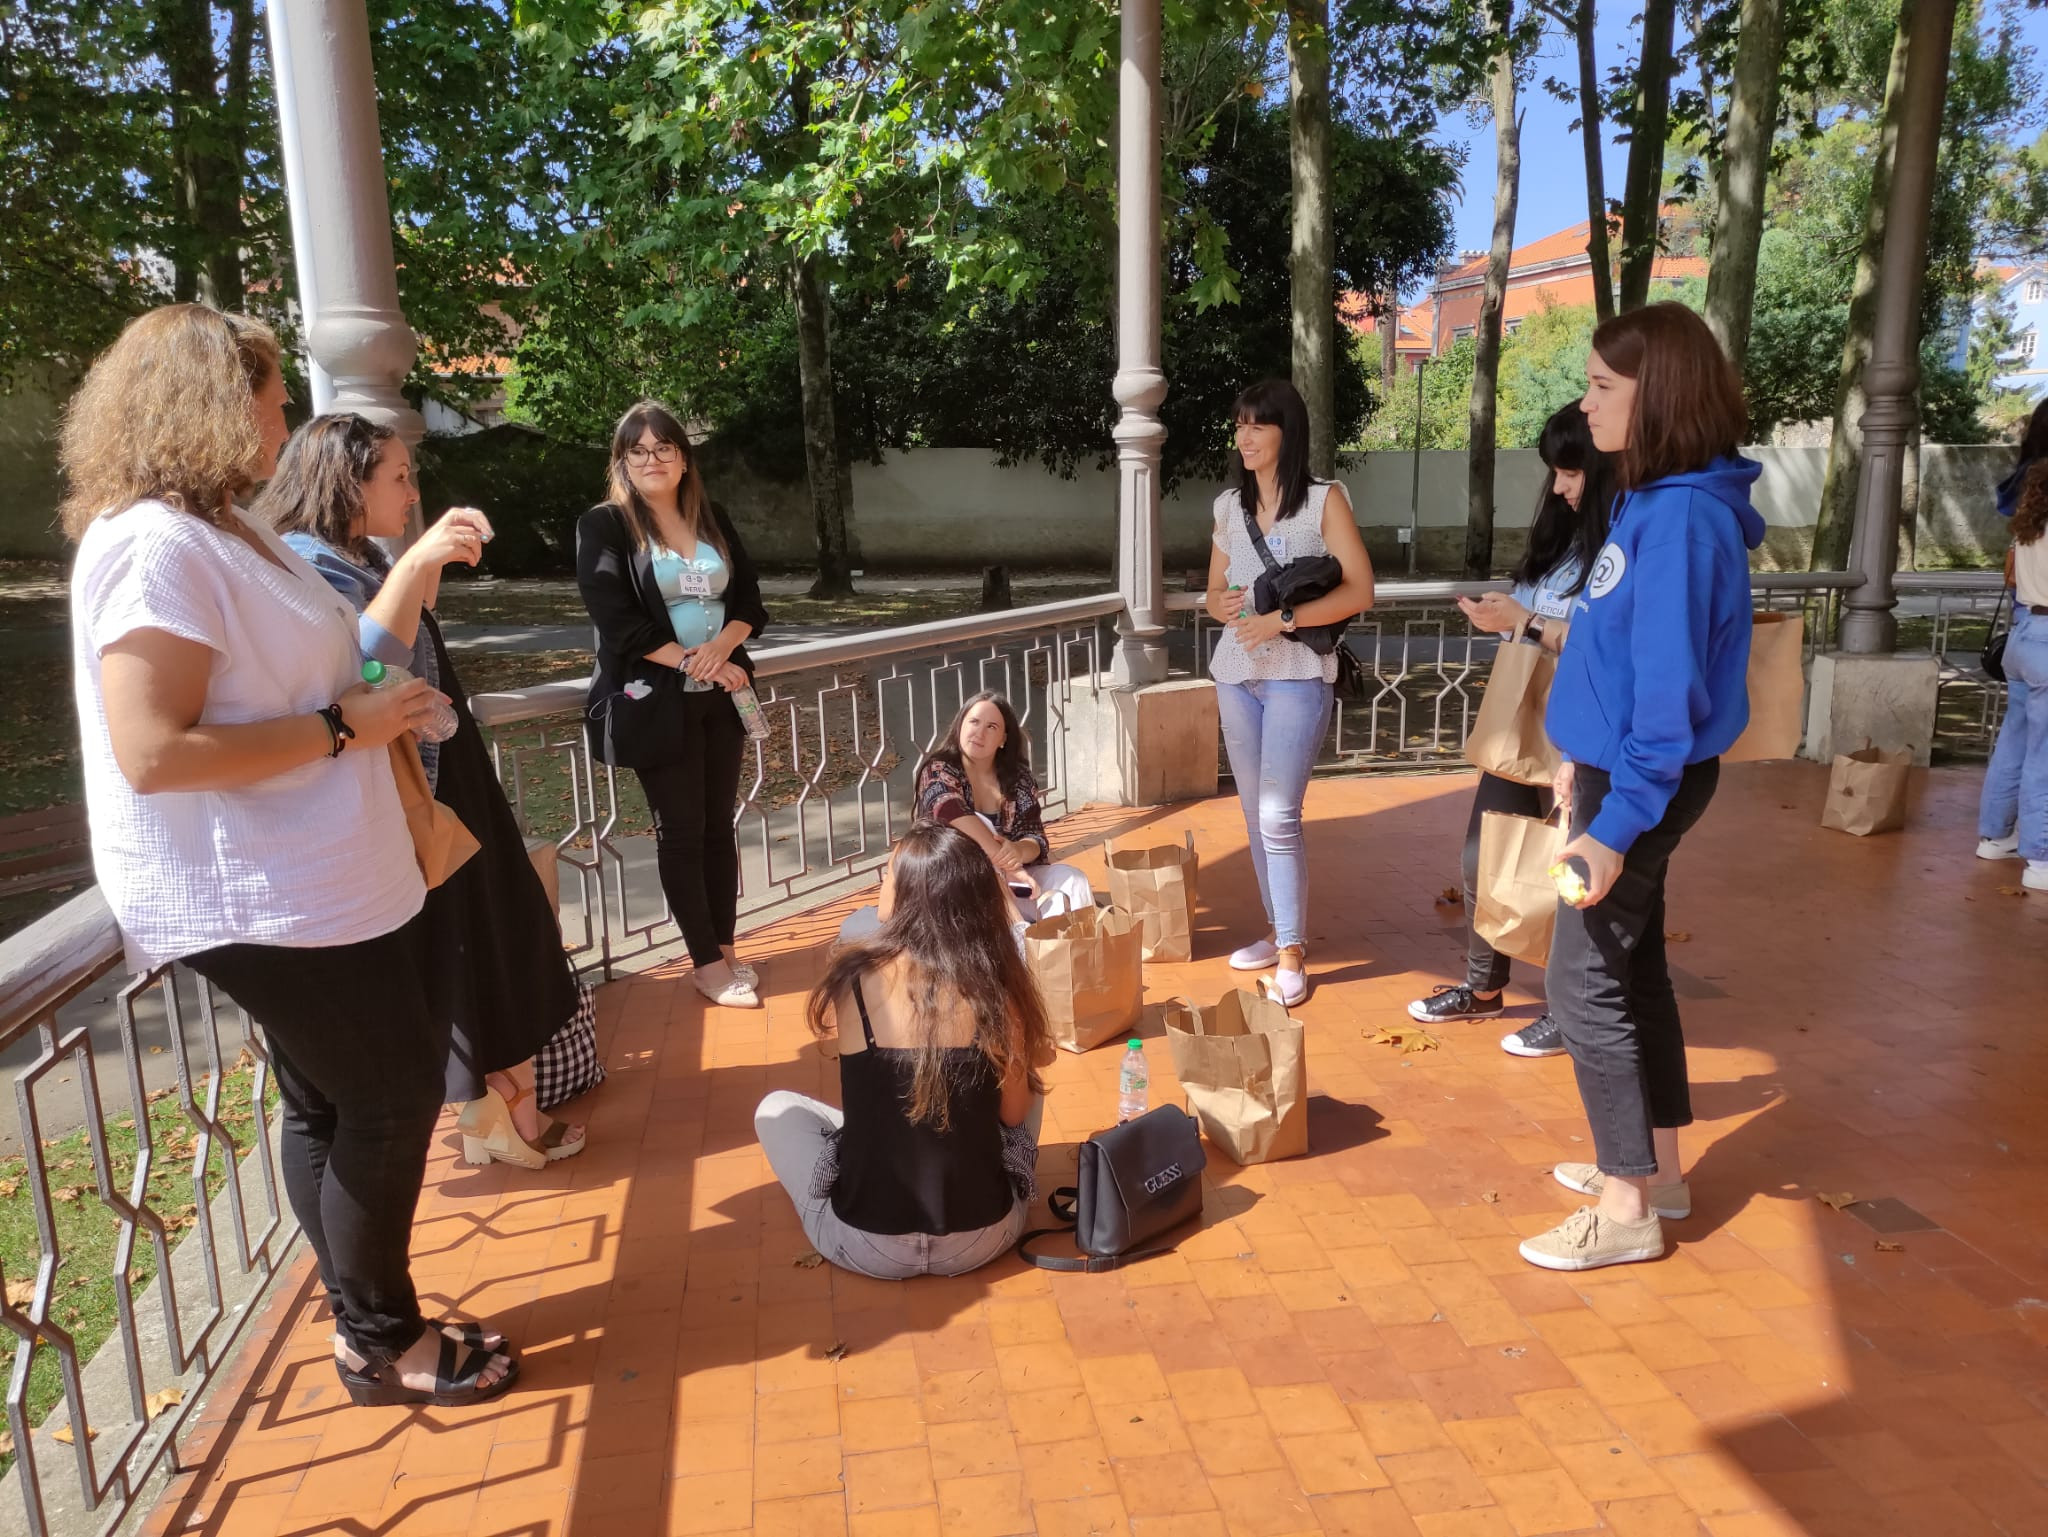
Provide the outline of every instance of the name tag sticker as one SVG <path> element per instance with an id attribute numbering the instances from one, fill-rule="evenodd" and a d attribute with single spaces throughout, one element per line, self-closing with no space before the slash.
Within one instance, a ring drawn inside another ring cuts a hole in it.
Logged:
<path id="1" fill-rule="evenodd" d="M 710 572 L 685 567 L 677 573 L 678 596 L 686 598 L 709 598 L 712 594 Z"/>
<path id="2" fill-rule="evenodd" d="M 1286 542 L 1284 534 L 1276 531 L 1267 535 L 1265 541 L 1270 551 L 1276 560 L 1285 561 L 1286 557 Z"/>

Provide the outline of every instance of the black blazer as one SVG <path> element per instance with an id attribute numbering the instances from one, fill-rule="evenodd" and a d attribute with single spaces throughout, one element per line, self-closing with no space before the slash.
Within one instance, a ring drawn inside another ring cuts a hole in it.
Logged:
<path id="1" fill-rule="evenodd" d="M 611 697 L 645 666 L 643 659 L 649 653 L 676 640 L 665 603 L 653 574 L 651 552 L 635 547 L 622 510 L 610 502 L 594 507 L 579 520 L 576 545 L 578 586 L 593 624 L 596 665 L 588 698 L 591 705 Z M 767 628 L 770 617 L 762 601 L 759 573 L 726 514 L 714 503 L 709 510 L 726 545 L 729 580 L 723 599 L 727 622 L 745 622 L 757 638 Z M 731 658 L 751 675 L 756 668 L 743 643 Z"/>

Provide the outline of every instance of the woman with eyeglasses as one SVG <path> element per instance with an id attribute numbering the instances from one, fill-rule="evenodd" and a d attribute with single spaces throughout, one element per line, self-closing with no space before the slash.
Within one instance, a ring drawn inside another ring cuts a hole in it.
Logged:
<path id="1" fill-rule="evenodd" d="M 597 633 L 596 668 L 588 698 L 587 727 L 593 752 L 603 761 L 636 772 L 654 818 L 661 886 L 693 959 L 693 986 L 712 1003 L 758 1009 L 757 973 L 736 959 L 739 862 L 734 826 L 745 734 L 731 694 L 750 686 L 753 665 L 743 646 L 768 624 L 757 570 L 729 520 L 709 499 L 681 420 L 659 402 L 641 401 L 624 414 L 613 433 L 607 500 L 583 516 L 577 534 L 578 583 Z"/>

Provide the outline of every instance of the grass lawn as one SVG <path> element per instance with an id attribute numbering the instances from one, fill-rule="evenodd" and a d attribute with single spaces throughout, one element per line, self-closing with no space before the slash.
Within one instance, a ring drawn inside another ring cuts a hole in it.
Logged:
<path id="1" fill-rule="evenodd" d="M 89 1136 L 83 1128 L 42 1144 L 42 1155 L 50 1182 L 61 1263 L 55 1272 L 50 1318 L 73 1336 L 81 1369 L 118 1328 L 115 1256 L 120 1220 L 99 1200 Z M 149 1095 L 148 1113 L 153 1149 L 146 1204 L 163 1219 L 172 1248 L 198 1222 L 193 1170 L 197 1141 L 172 1088 Z M 23 1158 L 0 1159 L 0 1259 L 10 1305 L 25 1309 L 33 1298 L 42 1251 Z M 245 1153 L 259 1133 L 253 1101 L 254 1063 L 246 1049 L 222 1082 L 220 1118 Z M 125 1196 L 131 1190 L 137 1159 L 137 1138 L 132 1114 L 116 1116 L 106 1126 L 112 1188 Z M 63 1396 L 60 1361 L 55 1349 L 43 1348 L 31 1369 L 27 1402 L 29 1422 L 38 1425 Z M 157 1255 L 145 1232 L 138 1230 L 127 1283 L 138 1306 L 157 1273 Z M 206 1194 L 210 1200 L 224 1185 L 226 1149 L 216 1141 L 206 1165 Z M 0 1370 L 11 1370 L 20 1340 L 0 1334 Z M 12 1465 L 14 1448 L 11 1437 L 0 1431 L 0 1473 Z M 233 1250 L 232 1231 L 222 1225 L 214 1235 L 225 1256 Z M 195 1081 L 194 1099 L 205 1104 L 210 1077 Z M 266 1093 L 266 1113 L 278 1103 L 274 1085 Z M 253 1170 L 244 1169 L 243 1180 L 261 1179 Z"/>

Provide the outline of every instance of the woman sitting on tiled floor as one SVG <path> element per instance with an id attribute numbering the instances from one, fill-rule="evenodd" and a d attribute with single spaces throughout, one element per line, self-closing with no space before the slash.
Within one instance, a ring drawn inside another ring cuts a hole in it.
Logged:
<path id="1" fill-rule="evenodd" d="M 965 834 L 943 825 L 918 825 L 899 843 L 883 880 L 878 933 L 837 953 L 808 1001 L 809 1026 L 840 1055 L 843 1111 L 787 1090 L 768 1094 L 755 1113 L 756 1133 L 814 1248 L 833 1264 L 879 1278 L 966 1273 L 1007 1253 L 1023 1231 L 1031 1194 L 1044 1086 L 1038 1074 L 1055 1053 L 1042 1004 L 1012 935 L 1010 898 L 985 852 Z"/>

